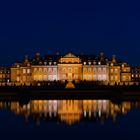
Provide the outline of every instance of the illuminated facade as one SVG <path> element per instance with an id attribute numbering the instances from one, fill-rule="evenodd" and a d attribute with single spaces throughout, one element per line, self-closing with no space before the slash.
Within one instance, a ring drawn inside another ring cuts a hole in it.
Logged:
<path id="1" fill-rule="evenodd" d="M 23 62 L 17 63 L 14 64 L 11 68 L 11 81 L 15 83 L 28 84 L 38 81 L 38 82 L 47 81 L 77 81 L 75 82 L 84 81 L 103 81 L 107 83 L 114 83 L 112 84 L 123 82 L 130 82 L 131 80 L 131 68 L 127 63 L 121 62 L 117 60 L 115 55 L 112 56 L 112 59 L 108 59 L 102 52 L 99 56 L 91 55 L 75 55 L 71 53 L 69 53 L 63 56 L 57 54 L 55 55 L 47 55 L 43 57 L 42 58 L 38 52 L 33 59 L 28 59 L 27 55 Z"/>
<path id="2" fill-rule="evenodd" d="M 103 53 L 101 53 L 100 56 L 96 57 L 98 56 L 89 55 L 88 57 L 88 55 L 83 58 L 83 80 L 90 81 L 109 81 L 109 72 L 108 61 L 105 57 Z"/>
<path id="3" fill-rule="evenodd" d="M 131 68 L 128 64 L 124 63 L 122 63 L 121 66 L 121 81 L 124 82 L 130 82 L 131 80 Z"/>
<path id="4" fill-rule="evenodd" d="M 0 69 L 0 81 L 1 83 L 6 82 L 8 82 L 9 83 L 11 78 L 10 77 L 10 68 L 6 68 L 2 67 Z"/>
<path id="5" fill-rule="evenodd" d="M 69 81 L 70 79 L 70 81 L 74 80 L 77 81 L 82 80 L 82 65 L 81 61 L 79 57 L 77 57 L 71 53 L 69 53 L 63 57 L 60 58 L 58 65 L 58 79 L 63 81 L 67 80 Z"/>
<path id="6" fill-rule="evenodd" d="M 121 72 L 120 74 L 121 70 L 120 72 L 120 66 L 117 62 L 116 60 L 116 56 L 114 55 L 113 54 L 112 59 L 109 66 L 109 79 L 110 77 L 109 81 L 111 82 L 118 83 L 120 82 L 120 76 Z"/>

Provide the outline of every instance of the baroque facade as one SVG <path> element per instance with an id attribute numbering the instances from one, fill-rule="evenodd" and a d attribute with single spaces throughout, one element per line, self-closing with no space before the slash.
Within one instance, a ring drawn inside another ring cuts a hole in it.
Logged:
<path id="1" fill-rule="evenodd" d="M 121 62 L 116 59 L 115 55 L 113 55 L 111 59 L 108 59 L 102 52 L 99 56 L 91 55 L 75 55 L 71 53 L 69 53 L 63 56 L 57 54 L 55 55 L 47 55 L 43 57 L 42 58 L 38 52 L 33 59 L 30 59 L 26 56 L 23 62 L 15 63 L 11 68 L 11 82 L 20 83 L 22 84 L 35 82 L 38 81 L 73 81 L 73 80 L 77 82 L 80 81 L 97 81 L 112 82 L 116 83 L 123 82 L 130 82 L 131 80 L 131 68 L 127 63 Z"/>

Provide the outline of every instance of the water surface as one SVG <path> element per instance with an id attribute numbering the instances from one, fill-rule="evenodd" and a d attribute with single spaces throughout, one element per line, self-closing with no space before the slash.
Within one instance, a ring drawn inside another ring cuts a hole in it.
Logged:
<path id="1" fill-rule="evenodd" d="M 140 136 L 140 101 L 134 100 L 136 101 L 124 101 L 120 102 L 120 101 L 103 100 L 97 99 L 99 100 L 40 100 L 36 99 L 36 100 L 25 101 L 27 102 L 22 101 L 6 100 L 0 101 L 0 130 L 1 138 L 6 139 L 56 139 L 100 139 L 137 139 L 139 140 Z"/>

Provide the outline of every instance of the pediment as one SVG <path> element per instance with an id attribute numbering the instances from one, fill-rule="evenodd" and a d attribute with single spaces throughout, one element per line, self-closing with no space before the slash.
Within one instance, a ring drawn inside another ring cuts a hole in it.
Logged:
<path id="1" fill-rule="evenodd" d="M 76 58 L 76 55 L 72 54 L 73 53 L 69 53 L 65 55 L 64 58 Z"/>
<path id="2" fill-rule="evenodd" d="M 71 53 L 69 53 L 64 56 L 60 58 L 59 62 L 64 63 L 80 63 L 81 62 L 80 58 L 75 55 Z"/>

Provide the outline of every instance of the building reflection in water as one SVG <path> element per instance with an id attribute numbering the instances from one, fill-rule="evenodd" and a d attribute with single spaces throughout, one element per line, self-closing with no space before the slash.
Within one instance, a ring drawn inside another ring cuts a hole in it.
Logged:
<path id="1" fill-rule="evenodd" d="M 115 123 L 116 117 L 118 114 L 125 115 L 133 108 L 138 107 L 140 103 L 138 102 L 132 102 L 126 101 L 128 102 L 122 102 L 118 104 L 114 103 L 109 100 L 31 100 L 29 103 L 25 104 L 20 104 L 22 103 L 16 101 L 6 102 L 0 102 L 0 108 L 3 109 L 8 109 L 15 113 L 17 115 L 19 115 L 24 116 L 27 121 L 31 118 L 35 120 L 39 124 L 41 119 L 50 120 L 55 120 L 66 123 L 70 125 L 83 120 L 92 120 L 99 121 L 103 123 L 106 119 L 111 118 Z"/>

